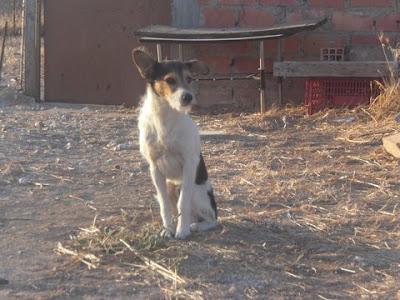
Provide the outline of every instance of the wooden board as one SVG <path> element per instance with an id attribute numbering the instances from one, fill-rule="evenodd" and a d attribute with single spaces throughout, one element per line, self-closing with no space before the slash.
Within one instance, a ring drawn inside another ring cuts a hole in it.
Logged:
<path id="1" fill-rule="evenodd" d="M 38 101 L 40 100 L 40 52 L 41 46 L 40 38 L 41 0 L 34 0 L 30 1 L 25 1 L 24 22 L 23 34 L 24 56 L 24 92 L 25 94 L 34 98 Z"/>
<path id="2" fill-rule="evenodd" d="M 383 61 L 351 62 L 325 62 L 319 61 L 307 62 L 288 61 L 284 62 L 274 62 L 273 75 L 277 77 L 355 77 L 376 78 L 380 78 L 388 72 L 388 67 L 387 63 Z M 397 66 L 393 63 L 393 67 Z"/>
<path id="3" fill-rule="evenodd" d="M 310 21 L 297 24 L 283 25 L 266 28 L 179 28 L 168 26 L 158 26 L 160 25 L 146 27 L 135 31 L 135 35 L 143 42 L 212 42 L 236 41 L 241 40 L 250 40 L 276 38 L 291 35 L 301 31 L 313 30 L 321 26 L 327 22 L 326 18 L 314 21 Z"/>

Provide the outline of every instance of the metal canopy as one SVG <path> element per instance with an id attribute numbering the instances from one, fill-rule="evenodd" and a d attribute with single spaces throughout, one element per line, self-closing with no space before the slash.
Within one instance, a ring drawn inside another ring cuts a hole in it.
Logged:
<path id="1" fill-rule="evenodd" d="M 280 38 L 304 31 L 313 30 L 328 22 L 326 18 L 314 21 L 309 21 L 298 24 L 283 25 L 266 28 L 179 28 L 168 26 L 164 26 L 156 25 L 143 28 L 134 32 L 141 42 L 149 42 L 162 43 L 160 42 L 177 43 L 226 42 L 233 41 L 258 40 L 275 39 Z"/>

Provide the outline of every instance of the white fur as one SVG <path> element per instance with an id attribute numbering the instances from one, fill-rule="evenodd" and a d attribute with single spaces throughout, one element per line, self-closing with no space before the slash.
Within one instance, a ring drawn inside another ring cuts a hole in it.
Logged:
<path id="1" fill-rule="evenodd" d="M 178 101 L 166 101 L 155 94 L 148 85 L 140 113 L 138 123 L 140 134 L 140 151 L 150 165 L 151 176 L 157 192 L 157 197 L 160 207 L 160 211 L 166 236 L 174 236 L 179 239 L 184 239 L 193 231 L 202 231 L 210 229 L 217 225 L 216 217 L 207 194 L 212 188 L 209 182 L 199 185 L 195 184 L 196 171 L 200 158 L 200 139 L 197 127 L 187 113 L 188 107 L 180 107 L 179 102 L 180 92 L 173 96 Z M 180 185 L 180 193 L 176 206 L 172 195 L 168 195 L 168 184 L 175 184 Z M 177 224 L 175 224 L 174 212 L 177 212 Z M 200 218 L 204 221 L 197 223 Z"/>

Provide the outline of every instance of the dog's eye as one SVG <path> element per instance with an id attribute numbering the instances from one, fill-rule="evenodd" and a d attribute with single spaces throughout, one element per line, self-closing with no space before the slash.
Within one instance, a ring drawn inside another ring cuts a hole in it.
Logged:
<path id="1" fill-rule="evenodd" d="M 193 79 L 192 77 L 188 76 L 186 79 L 186 80 L 188 84 L 192 83 Z"/>
<path id="2" fill-rule="evenodd" d="M 164 80 L 170 85 L 175 85 L 176 84 L 176 80 L 174 78 L 170 77 Z"/>

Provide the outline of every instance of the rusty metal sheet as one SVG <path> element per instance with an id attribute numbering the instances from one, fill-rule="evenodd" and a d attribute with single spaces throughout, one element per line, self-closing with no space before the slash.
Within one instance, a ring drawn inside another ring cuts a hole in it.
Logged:
<path id="1" fill-rule="evenodd" d="M 44 70 L 45 86 L 45 100 L 76 103 L 105 104 L 119 104 L 136 105 L 141 95 L 144 91 L 144 85 L 133 65 L 131 59 L 131 50 L 139 45 L 133 34 L 135 30 L 153 24 L 171 24 L 171 0 L 44 0 L 44 34 L 45 56 Z"/>

